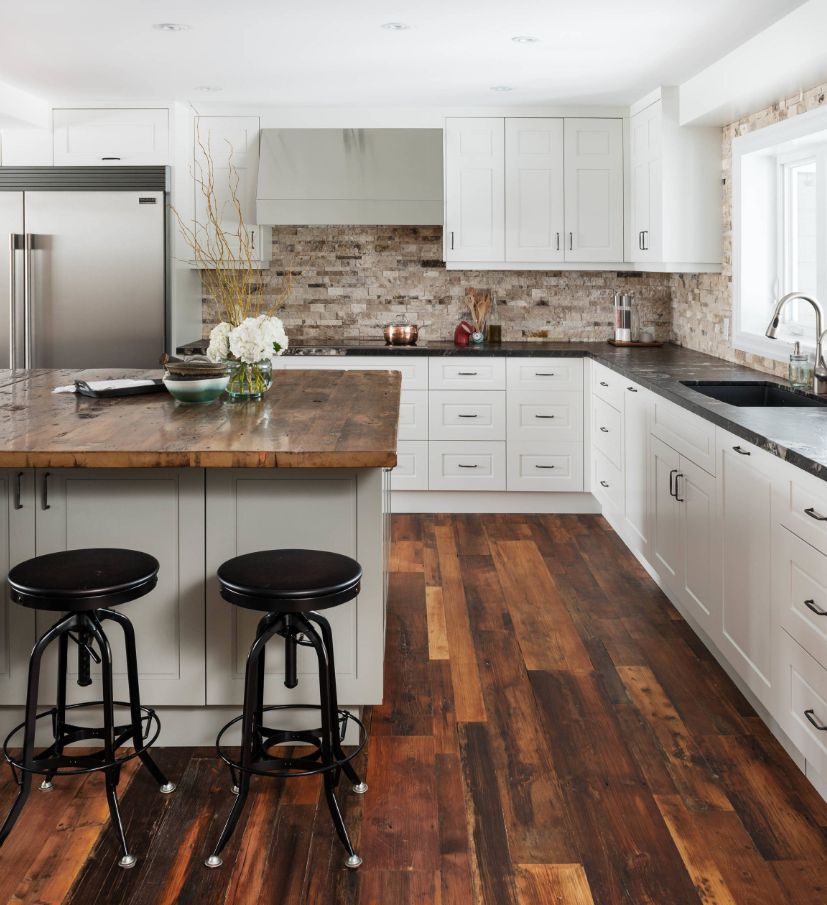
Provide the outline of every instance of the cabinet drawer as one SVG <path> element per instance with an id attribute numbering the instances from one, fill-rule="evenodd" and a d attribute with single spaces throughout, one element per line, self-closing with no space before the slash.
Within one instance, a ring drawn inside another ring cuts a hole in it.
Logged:
<path id="1" fill-rule="evenodd" d="M 583 443 L 564 443 L 528 442 L 512 443 L 509 437 L 507 456 L 507 490 L 512 491 L 583 491 Z"/>
<path id="2" fill-rule="evenodd" d="M 712 475 L 717 474 L 716 456 L 715 425 L 660 397 L 655 395 L 652 412 L 651 433 Z"/>
<path id="3" fill-rule="evenodd" d="M 369 370 L 393 370 L 402 373 L 402 390 L 428 390 L 428 359 L 424 357 L 410 358 L 403 361 L 391 356 L 282 356 L 278 360 L 287 369 Z"/>
<path id="4" fill-rule="evenodd" d="M 578 391 L 582 389 L 583 381 L 583 360 L 574 358 L 510 358 L 506 360 L 507 384 L 509 390 L 550 389 L 556 391 Z"/>
<path id="5" fill-rule="evenodd" d="M 583 442 L 583 396 L 581 391 L 566 392 L 529 390 L 509 391 L 507 397 L 507 416 L 508 440 L 520 442 L 546 441 Z"/>
<path id="6" fill-rule="evenodd" d="M 613 512 L 622 513 L 624 505 L 623 478 L 622 472 L 601 453 L 597 449 L 592 449 L 592 492 L 604 506 Z"/>
<path id="7" fill-rule="evenodd" d="M 827 668 L 827 556 L 792 534 L 784 527 L 776 524 L 773 531 L 772 571 L 773 591 L 773 606 L 776 621 L 811 655 Z"/>
<path id="8" fill-rule="evenodd" d="M 442 391 L 429 392 L 429 438 L 433 440 L 486 440 L 505 441 L 505 393 L 501 391 Z"/>
<path id="9" fill-rule="evenodd" d="M 430 441 L 429 446 L 429 490 L 480 490 L 501 491 L 506 489 L 505 442 L 438 442 Z"/>
<path id="10" fill-rule="evenodd" d="M 827 482 L 809 475 L 792 465 L 778 461 L 778 478 L 775 483 L 776 491 L 773 502 L 774 521 L 779 522 L 799 537 L 822 550 L 827 550 Z"/>
<path id="11" fill-rule="evenodd" d="M 431 389 L 460 389 L 505 390 L 505 359 L 500 358 L 476 356 L 472 357 L 436 357 L 429 359 L 429 385 Z"/>
<path id="12" fill-rule="evenodd" d="M 827 728 L 819 729 L 827 726 L 827 671 L 799 645 L 781 627 L 776 627 L 776 696 L 773 714 L 790 739 L 820 776 L 827 775 Z"/>
<path id="13" fill-rule="evenodd" d="M 623 411 L 624 387 L 630 382 L 621 375 L 592 361 L 592 375 L 591 386 L 593 394 L 607 402 L 619 411 Z"/>
<path id="14" fill-rule="evenodd" d="M 398 437 L 399 441 L 428 440 L 428 390 L 403 390 L 401 394 L 399 417 L 399 428 Z"/>
<path id="15" fill-rule="evenodd" d="M 399 441 L 397 448 L 397 465 L 391 472 L 391 490 L 428 490 L 428 441 Z"/>
<path id="16" fill-rule="evenodd" d="M 602 452 L 611 463 L 619 469 L 622 468 L 622 417 L 619 411 L 598 397 L 592 396 L 592 432 L 591 437 L 594 447 Z"/>

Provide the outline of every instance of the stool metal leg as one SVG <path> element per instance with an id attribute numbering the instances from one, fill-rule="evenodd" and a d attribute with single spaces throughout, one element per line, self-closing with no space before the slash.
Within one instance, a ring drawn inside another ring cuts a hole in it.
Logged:
<path id="1" fill-rule="evenodd" d="M 93 613 L 86 616 L 90 634 L 98 643 L 101 659 L 101 672 L 103 693 L 104 743 L 104 753 L 108 762 L 114 760 L 115 753 L 114 742 L 115 729 L 113 683 L 111 650 L 106 636 L 97 618 Z M 129 851 L 120 814 L 116 790 L 120 776 L 120 766 L 105 769 L 105 784 L 112 825 L 119 838 L 123 854 L 118 863 L 123 869 L 129 869 L 135 866 L 137 859 Z"/>
<path id="2" fill-rule="evenodd" d="M 338 721 L 338 704 L 335 673 L 334 647 L 331 629 L 328 620 L 315 612 L 306 613 L 306 618 L 319 626 L 327 654 L 329 678 L 328 685 L 332 712 Z M 368 790 L 368 785 L 359 776 L 349 761 L 342 764 L 342 769 L 352 784 L 352 790 L 358 794 L 365 794 Z M 338 759 L 343 760 L 345 755 L 342 749 L 339 733 L 335 732 L 333 738 L 333 750 Z"/>
<path id="3" fill-rule="evenodd" d="M 66 695 L 68 656 L 68 648 L 69 636 L 67 631 L 61 635 L 58 641 L 59 646 L 57 674 L 57 691 L 56 708 L 54 724 L 55 748 L 56 754 L 62 755 L 64 750 L 63 737 L 65 733 L 66 714 Z M 40 791 L 45 792 L 53 791 L 53 774 L 46 774 L 39 787 Z"/>
<path id="4" fill-rule="evenodd" d="M 30 767 L 33 761 L 36 727 L 37 704 L 41 663 L 43 654 L 51 642 L 58 638 L 62 638 L 75 624 L 78 619 L 74 616 L 69 616 L 62 619 L 48 630 L 35 644 L 30 657 L 28 675 L 25 723 L 22 760 L 23 767 Z M 32 782 L 32 773 L 28 770 L 24 770 L 21 777 L 18 794 L 0 829 L 0 847 L 4 843 L 16 822 L 30 793 Z"/>
<path id="5" fill-rule="evenodd" d="M 209 868 L 218 868 L 223 863 L 220 854 L 234 832 L 249 792 L 251 775 L 248 769 L 251 765 L 256 733 L 257 708 L 259 699 L 260 664 L 265 645 L 281 626 L 281 620 L 270 623 L 267 627 L 260 625 L 263 629 L 254 642 L 248 655 L 245 674 L 245 687 L 242 726 L 240 773 L 237 795 L 227 819 L 212 853 L 205 861 L 205 866 Z"/>
<path id="6" fill-rule="evenodd" d="M 334 760 L 334 739 L 338 737 L 338 714 L 332 707 L 331 685 L 332 665 L 326 645 L 310 621 L 303 616 L 297 615 L 296 620 L 302 627 L 303 632 L 316 651 L 318 662 L 321 705 L 322 733 L 322 763 L 332 764 Z M 337 834 L 348 853 L 345 865 L 350 868 L 357 868 L 362 864 L 362 860 L 353 849 L 335 794 L 335 789 L 339 769 L 324 774 L 324 787 L 326 800 Z"/>
<path id="7" fill-rule="evenodd" d="M 133 732 L 133 741 L 136 748 L 143 747 L 143 729 L 140 706 L 140 690 L 134 628 L 130 620 L 122 614 L 113 610 L 100 610 L 97 615 L 99 619 L 108 619 L 115 622 L 122 629 L 124 636 L 131 720 Z M 141 751 L 138 757 L 158 784 L 163 794 L 170 794 L 176 790 L 176 784 L 168 780 L 148 751 Z"/>

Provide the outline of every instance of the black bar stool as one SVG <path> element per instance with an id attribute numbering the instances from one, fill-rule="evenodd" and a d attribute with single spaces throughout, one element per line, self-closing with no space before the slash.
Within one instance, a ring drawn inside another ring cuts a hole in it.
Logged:
<path id="1" fill-rule="evenodd" d="M 30 791 L 33 775 L 45 775 L 40 790 L 51 791 L 54 776 L 104 771 L 110 814 L 123 852 L 118 864 L 124 868 L 134 867 L 137 858 L 128 851 L 116 794 L 122 764 L 137 755 L 156 781 L 162 793 L 169 794 L 175 789 L 147 752 L 160 733 L 160 722 L 154 710 L 141 706 L 134 630 L 129 620 L 120 613 L 103 607 L 120 605 L 147 595 L 156 585 L 159 565 L 155 557 L 131 550 L 102 548 L 68 551 L 36 557 L 14 567 L 7 576 L 13 601 L 25 607 L 65 613 L 36 643 L 30 656 L 25 721 L 7 735 L 2 750 L 20 790 L 0 830 L 0 847 L 5 841 L 21 812 Z M 66 705 L 68 645 L 70 640 L 78 646 L 78 686 L 92 685 L 90 658 L 100 665 L 104 700 Z M 107 619 L 117 624 L 124 633 L 129 694 L 129 702 L 113 701 L 112 653 L 101 623 Z M 47 647 L 58 640 L 57 706 L 38 714 L 37 709 L 41 662 Z M 67 722 L 67 713 L 75 708 L 102 705 L 104 728 L 83 727 Z M 42 750 L 35 752 L 36 721 L 49 718 L 54 741 Z M 87 755 L 72 755 L 66 747 L 92 738 L 103 741 L 103 748 Z M 115 725 L 115 705 L 130 709 L 130 723 Z M 23 729 L 22 756 L 16 757 L 10 753 L 11 741 Z M 134 751 L 118 751 L 129 742 Z"/>
<path id="2" fill-rule="evenodd" d="M 338 708 L 332 635 L 329 622 L 315 611 L 338 606 L 358 596 L 363 569 L 355 560 L 340 554 L 311 550 L 289 549 L 246 554 L 223 563 L 217 571 L 222 597 L 235 605 L 267 613 L 261 620 L 247 659 L 243 713 L 221 729 L 216 742 L 218 754 L 229 765 L 236 799 L 211 856 L 204 863 L 214 869 L 222 864 L 220 853 L 232 835 L 248 795 L 251 774 L 283 778 L 323 773 L 325 796 L 337 834 L 347 852 L 346 866 L 356 869 L 362 862 L 350 841 L 335 794 L 342 771 L 346 774 L 355 793 L 364 794 L 367 789 L 350 762 L 366 744 L 366 729 L 359 719 Z M 321 705 L 263 705 L 263 693 L 266 644 L 275 634 L 285 638 L 285 687 L 297 687 L 296 655 L 298 646 L 312 646 L 317 655 Z M 286 710 L 320 710 L 320 729 L 294 731 L 264 727 L 265 713 Z M 231 759 L 222 746 L 222 735 L 240 720 L 242 724 L 241 759 Z M 342 751 L 342 744 L 349 719 L 358 724 L 360 735 L 358 747 L 348 756 Z M 281 757 L 270 751 L 275 747 L 299 743 L 315 749 L 303 756 Z"/>

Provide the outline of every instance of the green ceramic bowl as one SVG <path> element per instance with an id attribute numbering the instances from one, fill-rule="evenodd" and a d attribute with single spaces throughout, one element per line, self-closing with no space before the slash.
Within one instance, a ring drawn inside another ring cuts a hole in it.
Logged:
<path id="1" fill-rule="evenodd" d="M 163 382 L 170 394 L 178 401 L 186 403 L 204 404 L 214 401 L 225 391 L 230 377 L 226 374 L 221 376 L 196 379 L 177 379 L 168 375 L 163 378 Z"/>

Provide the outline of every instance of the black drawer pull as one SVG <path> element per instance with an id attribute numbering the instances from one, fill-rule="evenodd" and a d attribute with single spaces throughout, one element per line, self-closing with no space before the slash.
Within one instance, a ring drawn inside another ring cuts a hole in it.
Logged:
<path id="1" fill-rule="evenodd" d="M 681 498 L 679 495 L 679 490 L 678 479 L 685 477 L 682 473 L 678 472 L 675 477 L 675 500 L 679 502 L 685 502 L 685 498 Z"/>
<path id="2" fill-rule="evenodd" d="M 479 467 L 478 464 L 465 464 L 459 463 L 458 467 L 462 468 L 466 468 L 473 469 Z"/>
<path id="3" fill-rule="evenodd" d="M 540 414 L 535 414 L 535 418 L 538 419 L 554 419 L 555 417 L 554 415 Z"/>
<path id="4" fill-rule="evenodd" d="M 555 376 L 555 372 L 535 372 L 535 376 L 546 377 L 548 377 Z"/>
<path id="5" fill-rule="evenodd" d="M 732 449 L 741 455 L 750 456 L 752 452 L 745 450 L 739 446 L 734 446 Z"/>
<path id="6" fill-rule="evenodd" d="M 669 487 L 670 496 L 676 497 L 676 491 L 674 488 L 675 476 L 678 472 L 678 469 L 671 469 L 669 479 L 670 482 Z"/>
<path id="7" fill-rule="evenodd" d="M 604 480 L 600 480 L 599 484 L 600 483 L 604 488 L 609 488 L 610 485 L 606 482 Z"/>
<path id="8" fill-rule="evenodd" d="M 827 521 L 827 516 L 822 515 L 817 512 L 813 507 L 811 507 L 804 510 L 805 513 L 812 518 L 819 521 Z"/>
<path id="9" fill-rule="evenodd" d="M 823 610 L 815 604 L 814 599 L 808 599 L 803 601 L 805 605 L 809 609 L 818 616 L 827 616 L 827 611 Z"/>
<path id="10" fill-rule="evenodd" d="M 600 381 L 600 385 L 604 387 L 608 387 L 609 386 L 607 382 L 603 381 Z"/>
<path id="11" fill-rule="evenodd" d="M 50 476 L 50 472 L 45 472 L 43 476 L 41 492 L 41 510 L 49 510 L 51 507 L 48 501 L 48 483 Z"/>
<path id="12" fill-rule="evenodd" d="M 602 426 L 599 428 L 601 432 L 608 433 L 609 431 L 609 429 L 603 426 Z"/>
<path id="13" fill-rule="evenodd" d="M 553 465 L 549 465 L 535 464 L 535 468 L 540 469 L 552 469 L 556 467 Z"/>
<path id="14" fill-rule="evenodd" d="M 813 709 L 804 710 L 804 714 L 810 723 L 819 731 L 827 731 L 827 726 L 822 724 L 815 718 Z"/>
<path id="15" fill-rule="evenodd" d="M 14 502 L 14 509 L 19 510 L 23 508 L 22 499 L 22 481 L 24 474 L 23 472 L 18 472 L 15 479 Z"/>
<path id="16" fill-rule="evenodd" d="M 478 372 L 458 372 L 458 376 L 478 376 Z"/>
<path id="17" fill-rule="evenodd" d="M 637 388 L 630 386 L 626 388 L 628 389 L 627 390 L 631 392 L 636 393 L 638 392 Z"/>
<path id="18" fill-rule="evenodd" d="M 460 413 L 458 417 L 463 418 L 477 418 L 479 414 L 464 414 Z"/>

